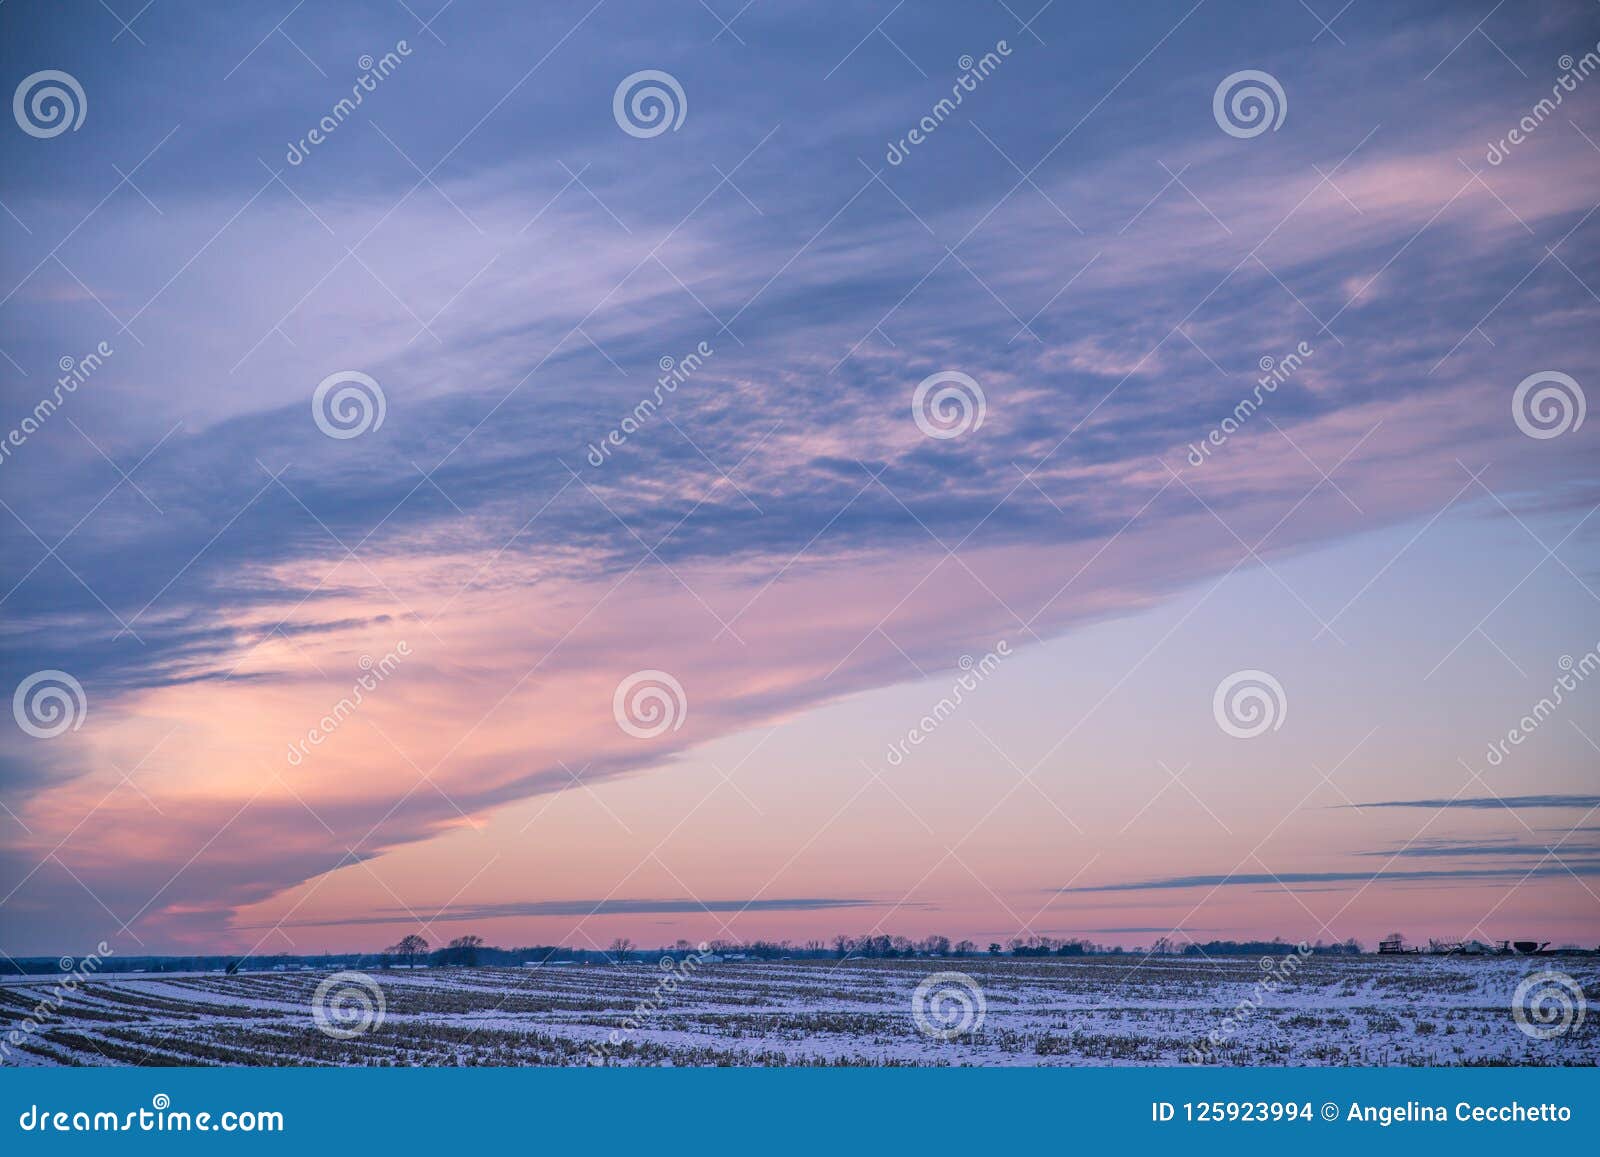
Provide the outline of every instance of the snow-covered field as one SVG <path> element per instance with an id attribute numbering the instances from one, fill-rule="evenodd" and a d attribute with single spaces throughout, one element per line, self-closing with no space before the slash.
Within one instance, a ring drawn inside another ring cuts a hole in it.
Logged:
<path id="1" fill-rule="evenodd" d="M 1309 957 L 1268 992 L 1257 985 L 1268 973 L 1257 959 L 1128 958 L 705 962 L 692 970 L 650 963 L 615 966 L 377 971 L 330 986 L 322 1002 L 341 1038 L 322 1031 L 313 1020 L 316 994 L 328 973 L 213 975 L 109 975 L 89 979 L 52 1009 L 55 977 L 0 984 L 5 1063 L 93 1065 L 582 1065 L 595 1063 L 669 1065 L 1170 1065 L 1193 1063 L 1199 1045 L 1210 1063 L 1234 1065 L 1593 1065 L 1600 1061 L 1600 1009 L 1591 1007 L 1562 1034 L 1542 1041 L 1522 1032 L 1512 1012 L 1515 995 L 1524 978 L 1550 968 L 1575 981 L 1588 1005 L 1600 1003 L 1600 963 L 1593 957 L 1518 959 Z M 973 981 L 982 1001 L 959 979 L 937 981 L 932 999 L 916 1004 L 918 984 L 938 972 L 960 972 Z M 47 1008 L 36 1030 L 27 1024 L 42 1000 Z"/>

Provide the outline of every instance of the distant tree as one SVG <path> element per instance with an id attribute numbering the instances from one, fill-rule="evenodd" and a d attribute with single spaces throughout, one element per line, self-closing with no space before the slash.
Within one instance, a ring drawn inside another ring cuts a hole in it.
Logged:
<path id="1" fill-rule="evenodd" d="M 385 951 L 400 957 L 409 965 L 414 967 L 417 959 L 426 953 L 429 947 L 428 941 L 420 935 L 410 933 Z"/>
<path id="2" fill-rule="evenodd" d="M 615 962 L 622 962 L 627 960 L 633 948 L 633 943 L 630 939 L 623 937 L 618 937 L 612 943 L 610 951 Z"/>
<path id="3" fill-rule="evenodd" d="M 839 958 L 843 959 L 849 956 L 852 945 L 852 941 L 850 937 L 841 934 L 834 937 L 833 942 L 834 950 Z"/>
<path id="4" fill-rule="evenodd" d="M 479 950 L 485 945 L 482 937 L 475 935 L 464 935 L 450 941 L 444 953 L 444 963 L 466 966 L 476 966 L 479 962 Z"/>
<path id="5" fill-rule="evenodd" d="M 977 947 L 974 942 L 969 939 L 962 939 L 954 945 L 954 953 L 959 956 L 965 956 L 974 953 Z"/>
<path id="6" fill-rule="evenodd" d="M 991 942 L 988 947 L 988 953 L 992 956 L 996 956 L 1001 955 L 1002 947 L 999 943 Z"/>
<path id="7" fill-rule="evenodd" d="M 1047 956 L 1056 952 L 1059 943 L 1052 937 L 1034 935 L 1029 937 L 1026 941 L 1016 940 L 1011 941 L 1011 948 L 1014 955 L 1021 956 Z"/>
<path id="8" fill-rule="evenodd" d="M 948 937 L 941 935 L 930 935 L 923 940 L 920 946 L 921 950 L 930 955 L 937 956 L 944 956 L 949 954 L 951 943 Z"/>

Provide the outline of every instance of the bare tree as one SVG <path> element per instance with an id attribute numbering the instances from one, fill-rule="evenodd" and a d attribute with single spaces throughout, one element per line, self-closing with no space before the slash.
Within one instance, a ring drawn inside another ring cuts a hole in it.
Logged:
<path id="1" fill-rule="evenodd" d="M 633 948 L 633 943 L 630 938 L 618 937 L 612 942 L 610 950 L 614 958 L 614 962 L 622 962 L 627 960 Z"/>
<path id="2" fill-rule="evenodd" d="M 405 959 L 408 966 L 415 967 L 416 959 L 426 953 L 429 947 L 428 941 L 420 935 L 410 933 L 386 951 Z"/>
<path id="3" fill-rule="evenodd" d="M 454 965 L 475 966 L 479 963 L 479 949 L 484 946 L 483 937 L 469 934 L 458 937 L 450 941 L 447 947 L 446 962 Z"/>

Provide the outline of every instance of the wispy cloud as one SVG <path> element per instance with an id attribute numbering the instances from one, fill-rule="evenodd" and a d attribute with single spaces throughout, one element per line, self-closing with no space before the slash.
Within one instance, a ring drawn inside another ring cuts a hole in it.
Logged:
<path id="1" fill-rule="evenodd" d="M 452 905 L 442 908 L 414 911 L 391 907 L 383 911 L 389 914 L 359 915 L 267 925 L 237 925 L 238 930 L 259 930 L 263 928 L 332 927 L 474 921 L 483 921 L 513 917 L 583 917 L 587 916 L 748 912 L 820 911 L 887 906 L 887 902 L 841 898 L 758 898 L 742 900 L 714 899 L 640 899 L 614 898 L 601 900 L 554 900 Z"/>
<path id="2" fill-rule="evenodd" d="M 1364 856 L 1392 858 L 1467 858 L 1493 856 L 1525 856 L 1541 857 L 1547 854 L 1563 858 L 1588 855 L 1600 855 L 1600 845 L 1552 841 L 1548 844 L 1511 840 L 1492 842 L 1461 842 L 1441 840 L 1414 844 L 1398 848 L 1357 853 Z"/>
<path id="3" fill-rule="evenodd" d="M 1394 800 L 1335 805 L 1340 808 L 1355 808 L 1360 809 L 1379 808 L 1499 810 L 1560 809 L 1592 809 L 1600 806 L 1600 796 L 1551 794 L 1501 797 L 1466 797 L 1441 799 Z"/>
<path id="4" fill-rule="evenodd" d="M 1334 883 L 1362 883 L 1492 880 L 1600 875 L 1600 860 L 1542 865 L 1530 868 L 1472 868 L 1382 872 L 1339 871 L 1319 872 L 1239 873 L 1231 875 L 1201 875 L 1073 887 L 1060 891 L 1076 893 L 1172 890 L 1264 884 L 1284 885 Z"/>

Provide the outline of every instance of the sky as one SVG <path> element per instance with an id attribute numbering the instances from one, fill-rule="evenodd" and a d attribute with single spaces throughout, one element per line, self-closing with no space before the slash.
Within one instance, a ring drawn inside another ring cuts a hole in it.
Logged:
<path id="1" fill-rule="evenodd" d="M 1584 421 L 1600 348 L 1600 4 L 1052 3 L 570 3 L 8 4 L 0 9 L 13 118 L 0 133 L 0 683 L 13 707 L 0 736 L 0 952 L 23 954 L 373 951 L 409 933 L 520 945 L 942 933 L 984 942 L 1047 934 L 1129 946 L 1226 938 L 1600 941 L 1600 418 Z"/>

